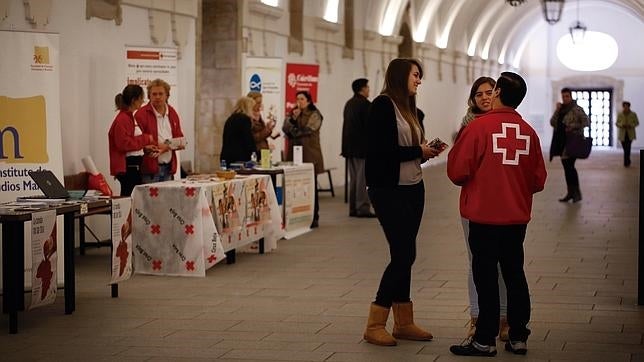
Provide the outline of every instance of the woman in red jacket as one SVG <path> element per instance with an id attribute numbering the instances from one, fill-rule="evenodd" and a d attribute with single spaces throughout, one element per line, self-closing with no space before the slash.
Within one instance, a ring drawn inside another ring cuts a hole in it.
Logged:
<path id="1" fill-rule="evenodd" d="M 154 153 L 159 151 L 153 143 L 154 139 L 150 134 L 143 134 L 132 113 L 139 109 L 143 102 L 143 89 L 138 85 L 127 85 L 115 98 L 115 103 L 119 112 L 116 116 L 111 126 L 108 134 L 110 162 L 110 173 L 121 183 L 121 196 L 130 196 L 132 191 L 135 186 L 142 183 L 140 168 L 144 153 Z"/>

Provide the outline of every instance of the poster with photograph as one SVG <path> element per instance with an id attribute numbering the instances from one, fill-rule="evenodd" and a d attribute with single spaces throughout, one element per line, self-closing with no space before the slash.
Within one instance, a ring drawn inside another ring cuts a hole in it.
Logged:
<path id="1" fill-rule="evenodd" d="M 130 278 L 132 273 L 132 225 L 131 202 L 131 198 L 116 198 L 112 200 L 112 229 L 111 233 L 113 246 L 112 247 L 112 274 L 110 284 L 115 284 Z"/>
<path id="2" fill-rule="evenodd" d="M 32 214 L 31 231 L 31 244 L 32 278 L 31 303 L 29 309 L 40 307 L 45 305 L 52 304 L 55 300 L 57 292 L 57 285 L 55 276 L 57 272 L 57 243 L 56 210 L 48 210 L 50 211 L 36 212 Z"/>
<path id="3" fill-rule="evenodd" d="M 215 214 L 217 229 L 220 230 L 220 234 L 226 250 L 231 249 L 231 245 L 241 240 L 242 236 L 242 226 L 244 225 L 246 213 L 245 207 L 242 207 L 243 187 L 243 183 L 218 183 L 213 186 L 212 192 L 213 204 L 213 210 Z"/>

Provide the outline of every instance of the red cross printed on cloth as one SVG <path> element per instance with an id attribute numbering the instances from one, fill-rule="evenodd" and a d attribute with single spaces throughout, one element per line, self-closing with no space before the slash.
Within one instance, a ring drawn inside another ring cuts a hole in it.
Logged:
<path id="1" fill-rule="evenodd" d="M 158 197 L 159 195 L 159 189 L 156 187 L 150 187 L 149 190 L 149 196 L 152 197 Z"/>
<path id="2" fill-rule="evenodd" d="M 213 263 L 215 262 L 217 258 L 215 254 L 211 254 L 207 259 L 209 263 Z"/>
<path id="3" fill-rule="evenodd" d="M 153 270 L 161 270 L 162 265 L 162 261 L 160 260 L 154 260 L 152 261 L 153 267 L 152 265 Z"/>
<path id="4" fill-rule="evenodd" d="M 194 234 L 194 225 L 190 224 L 189 225 L 185 225 L 185 233 L 186 235 L 190 234 Z"/>
<path id="5" fill-rule="evenodd" d="M 519 165 L 519 157 L 522 155 L 526 156 L 529 155 L 530 143 L 530 137 L 527 135 L 521 135 L 519 124 L 509 123 L 502 123 L 502 131 L 499 133 L 493 133 L 492 135 L 493 153 L 498 153 L 502 155 L 502 164 L 507 165 Z"/>
<path id="6" fill-rule="evenodd" d="M 189 271 L 193 271 L 195 270 L 194 261 L 186 261 L 186 270 Z"/>
<path id="7" fill-rule="evenodd" d="M 160 234 L 160 225 L 156 224 L 152 225 L 151 226 L 151 233 L 154 234 Z"/>
<path id="8" fill-rule="evenodd" d="M 185 195 L 188 197 L 194 197 L 196 189 L 193 187 L 186 187 L 185 190 Z"/>

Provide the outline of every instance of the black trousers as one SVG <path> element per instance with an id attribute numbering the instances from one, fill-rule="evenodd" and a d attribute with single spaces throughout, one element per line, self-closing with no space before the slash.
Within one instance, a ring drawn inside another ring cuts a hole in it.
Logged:
<path id="1" fill-rule="evenodd" d="M 314 197 L 314 211 L 313 220 L 315 220 L 315 221 L 319 220 L 319 200 L 318 185 L 317 178 L 315 175 L 314 180 L 314 188 L 315 192 Z"/>
<path id="2" fill-rule="evenodd" d="M 121 189 L 120 196 L 131 196 L 134 186 L 142 184 L 142 178 L 140 170 L 141 165 L 143 156 L 127 156 L 126 159 L 126 173 L 117 175 L 116 178 L 121 184 Z"/>
<path id="3" fill-rule="evenodd" d="M 625 138 L 625 139 L 622 143 L 624 154 L 624 166 L 628 167 L 631 163 L 630 154 L 631 156 L 631 148 L 632 140 L 629 139 L 627 134 Z"/>
<path id="4" fill-rule="evenodd" d="M 424 185 L 422 181 L 414 185 L 397 186 L 393 188 L 369 188 L 368 192 L 371 201 L 389 245 L 390 255 L 390 262 L 383 273 L 376 297 L 375 303 L 388 309 L 395 302 L 401 303 L 410 301 L 411 269 L 416 257 L 416 239 L 424 209 Z"/>
<path id="5" fill-rule="evenodd" d="M 564 170 L 566 183 L 569 190 L 576 188 L 579 188 L 579 180 L 577 171 L 575 165 L 576 158 L 561 158 L 561 160 Z"/>
<path id="6" fill-rule="evenodd" d="M 470 232 L 468 240 L 472 254 L 472 263 L 473 277 L 478 295 L 479 313 L 474 340 L 485 345 L 495 345 L 495 339 L 499 331 L 499 293 L 497 264 L 500 264 L 501 270 L 507 289 L 507 317 L 510 328 L 509 335 L 511 341 L 527 341 L 530 330 L 526 327 L 530 319 L 531 307 L 528 286 L 523 267 L 524 261 L 524 253 L 523 246 L 527 225 L 491 225 L 477 223 L 470 221 Z"/>

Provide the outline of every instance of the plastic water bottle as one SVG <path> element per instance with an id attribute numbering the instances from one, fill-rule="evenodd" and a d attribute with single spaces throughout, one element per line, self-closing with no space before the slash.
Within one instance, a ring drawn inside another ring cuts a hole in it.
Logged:
<path id="1" fill-rule="evenodd" d="M 226 161 L 222 159 L 220 162 L 220 169 L 223 170 L 227 170 L 227 166 Z"/>
<path id="2" fill-rule="evenodd" d="M 256 164 L 257 162 L 257 156 L 256 152 L 252 152 L 251 157 L 251 161 Z"/>

